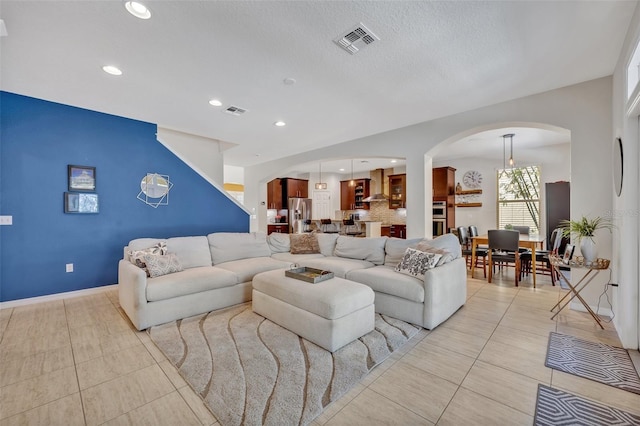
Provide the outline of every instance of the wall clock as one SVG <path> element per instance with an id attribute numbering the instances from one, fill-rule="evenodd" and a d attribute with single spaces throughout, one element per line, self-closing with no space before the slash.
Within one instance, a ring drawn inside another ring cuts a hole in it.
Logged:
<path id="1" fill-rule="evenodd" d="M 465 186 L 472 189 L 476 189 L 480 187 L 482 182 L 482 176 L 480 172 L 472 170 L 465 172 L 463 178 L 463 182 Z"/>

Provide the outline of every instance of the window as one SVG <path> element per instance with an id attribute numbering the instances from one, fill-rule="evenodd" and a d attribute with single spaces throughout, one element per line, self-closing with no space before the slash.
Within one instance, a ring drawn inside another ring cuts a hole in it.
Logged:
<path id="1" fill-rule="evenodd" d="M 498 184 L 498 229 L 504 229 L 506 225 L 523 226 L 530 226 L 530 233 L 539 233 L 540 205 L 540 168 L 537 166 L 529 166 L 527 167 L 498 170 L 498 174 L 497 178 Z"/>

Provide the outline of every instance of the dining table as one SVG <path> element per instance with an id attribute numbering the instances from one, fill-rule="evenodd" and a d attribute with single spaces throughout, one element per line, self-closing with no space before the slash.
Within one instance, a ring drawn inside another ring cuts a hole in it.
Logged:
<path id="1" fill-rule="evenodd" d="M 533 282 L 533 287 L 536 288 L 536 247 L 542 249 L 542 245 L 545 240 L 544 235 L 532 234 L 520 234 L 519 239 L 519 247 L 527 248 L 531 250 Z M 488 235 L 483 235 L 472 237 L 472 249 L 471 276 L 473 277 L 476 261 L 476 248 L 480 245 L 488 245 Z"/>

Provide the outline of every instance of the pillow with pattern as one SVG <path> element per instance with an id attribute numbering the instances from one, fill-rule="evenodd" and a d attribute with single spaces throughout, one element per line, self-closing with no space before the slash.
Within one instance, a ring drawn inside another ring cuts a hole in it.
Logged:
<path id="1" fill-rule="evenodd" d="M 440 266 L 453 260 L 453 255 L 447 250 L 442 249 L 434 247 L 428 244 L 423 240 L 415 247 L 415 249 L 421 251 L 429 253 L 439 254 L 442 255 L 435 266 Z"/>
<path id="2" fill-rule="evenodd" d="M 319 243 L 317 237 L 315 233 L 311 233 L 307 234 L 290 234 L 290 254 L 312 254 L 321 253 Z"/>
<path id="3" fill-rule="evenodd" d="M 166 255 L 148 254 L 144 255 L 144 259 L 151 278 L 182 271 L 183 269 L 176 254 L 174 253 L 170 253 Z"/>
<path id="4" fill-rule="evenodd" d="M 423 278 L 426 271 L 435 267 L 438 261 L 442 255 L 440 254 L 425 252 L 411 248 L 407 248 L 403 258 L 395 268 L 395 271 L 418 278 Z"/>
<path id="5" fill-rule="evenodd" d="M 167 253 L 167 248 L 166 241 L 163 241 L 151 247 L 142 250 L 132 251 L 129 252 L 129 256 L 130 262 L 142 269 L 144 269 L 148 277 L 150 276 L 149 272 L 145 263 L 144 258 L 145 254 L 166 255 Z"/>

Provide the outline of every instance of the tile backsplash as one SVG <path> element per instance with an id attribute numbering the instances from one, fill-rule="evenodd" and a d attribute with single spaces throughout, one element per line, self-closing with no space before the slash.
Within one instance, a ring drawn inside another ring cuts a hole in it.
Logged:
<path id="1" fill-rule="evenodd" d="M 359 214 L 360 220 L 367 221 L 379 221 L 385 224 L 406 224 L 406 209 L 388 209 L 388 202 L 372 202 L 370 205 L 370 210 L 357 210 L 341 211 L 337 212 L 337 218 L 343 219 L 353 213 Z"/>

